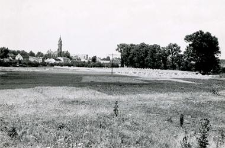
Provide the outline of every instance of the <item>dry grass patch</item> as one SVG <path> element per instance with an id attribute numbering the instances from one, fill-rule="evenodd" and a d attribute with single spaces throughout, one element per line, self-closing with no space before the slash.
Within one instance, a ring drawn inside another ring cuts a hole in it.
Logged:
<path id="1" fill-rule="evenodd" d="M 213 129 L 209 131 L 209 146 L 213 148 L 222 138 L 218 136 L 220 131 L 225 129 L 225 115 L 221 113 L 225 111 L 224 105 L 225 101 L 223 97 L 214 95 L 211 93 L 160 93 L 127 95 L 108 95 L 88 88 L 62 87 L 37 87 L 28 89 L 0 90 L 0 101 L 2 102 L 0 106 L 0 118 L 1 122 L 0 127 L 0 147 L 80 147 L 137 147 L 166 148 L 180 148 L 184 137 L 187 135 L 188 141 L 192 146 L 197 145 L 198 129 L 199 122 L 203 118 L 209 119 Z M 118 118 L 113 112 L 116 100 L 118 103 Z M 184 120 L 183 127 L 180 127 L 180 114 L 184 114 Z"/>

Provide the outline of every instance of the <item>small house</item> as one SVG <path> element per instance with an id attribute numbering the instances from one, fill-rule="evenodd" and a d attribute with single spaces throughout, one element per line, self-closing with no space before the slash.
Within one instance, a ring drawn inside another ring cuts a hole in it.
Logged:
<path id="1" fill-rule="evenodd" d="M 45 60 L 46 63 L 51 64 L 56 62 L 55 59 L 51 58 L 49 58 Z"/>
<path id="2" fill-rule="evenodd" d="M 29 56 L 29 61 L 34 62 L 42 63 L 40 62 L 44 61 L 42 59 L 44 58 L 40 57 L 37 57 Z"/>
<path id="3" fill-rule="evenodd" d="M 23 58 L 19 53 L 15 58 L 15 60 L 20 61 L 24 60 L 23 59 Z"/>
<path id="4" fill-rule="evenodd" d="M 60 62 L 58 63 L 71 63 L 71 60 L 69 58 L 65 57 L 58 57 L 55 59 Z M 59 60 L 60 60 L 61 61 L 59 61 Z"/>

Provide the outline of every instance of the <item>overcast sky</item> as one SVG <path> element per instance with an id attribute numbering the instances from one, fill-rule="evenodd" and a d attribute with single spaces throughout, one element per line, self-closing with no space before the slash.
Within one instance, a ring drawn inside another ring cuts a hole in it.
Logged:
<path id="1" fill-rule="evenodd" d="M 111 53 L 115 53 L 116 46 L 120 43 L 139 43 L 144 42 L 150 44 L 158 44 L 162 46 L 166 46 L 170 43 L 177 43 L 184 50 L 187 45 L 184 40 L 185 35 L 190 34 L 199 30 L 208 31 L 219 39 L 220 48 L 222 53 L 221 58 L 225 58 L 225 0 L 0 0 L 0 47 L 4 46 L 10 49 L 32 51 L 36 52 L 41 51 L 45 53 L 50 49 L 57 50 L 58 40 L 61 34 L 63 45 L 63 50 L 67 50 L 73 54 L 84 54 L 104 56 Z"/>

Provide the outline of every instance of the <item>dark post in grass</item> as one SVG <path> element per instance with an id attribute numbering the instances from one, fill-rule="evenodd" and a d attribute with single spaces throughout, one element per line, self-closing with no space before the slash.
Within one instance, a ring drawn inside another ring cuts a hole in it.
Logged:
<path id="1" fill-rule="evenodd" d="M 113 54 L 113 53 L 108 56 L 111 56 L 111 75 L 113 75 L 113 64 L 114 66 L 113 56 L 117 54 Z"/>
<path id="2" fill-rule="evenodd" d="M 119 112 L 118 107 L 119 109 L 118 102 L 117 100 L 115 103 L 114 110 L 113 110 L 116 117 L 117 117 Z"/>
<path id="3" fill-rule="evenodd" d="M 184 115 L 182 113 L 180 116 L 180 127 L 183 127 L 184 119 Z"/>
<path id="4" fill-rule="evenodd" d="M 113 55 L 112 53 L 111 65 L 111 75 L 113 75 Z"/>

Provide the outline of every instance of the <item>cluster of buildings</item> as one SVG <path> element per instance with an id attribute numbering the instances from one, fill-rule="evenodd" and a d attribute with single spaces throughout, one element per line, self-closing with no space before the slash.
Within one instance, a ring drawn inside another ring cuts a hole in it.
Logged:
<path id="1" fill-rule="evenodd" d="M 46 53 L 51 55 L 50 58 L 44 59 L 44 62 L 47 63 L 71 63 L 71 60 L 69 58 L 65 57 L 63 57 L 62 44 L 62 42 L 61 35 L 58 42 L 58 47 L 57 51 L 53 52 L 50 50 Z"/>
<path id="2" fill-rule="evenodd" d="M 91 57 L 88 56 L 88 54 L 73 54 L 75 55 L 71 55 L 71 58 L 76 61 L 89 62 L 87 61 L 91 60 Z"/>
<path id="3" fill-rule="evenodd" d="M 87 62 L 92 61 L 92 57 L 89 57 L 88 54 L 78 54 L 70 55 L 70 58 L 65 57 L 65 53 L 69 53 L 67 50 L 66 52 L 62 50 L 62 40 L 60 36 L 58 43 L 58 48 L 56 51 L 48 50 L 46 55 L 45 57 L 41 57 L 29 56 L 28 55 L 24 56 L 25 55 L 18 53 L 20 54 L 15 55 L 11 53 L 8 54 L 9 58 L 5 59 L 9 61 L 16 60 L 19 65 L 22 61 L 26 61 L 40 63 L 44 62 L 48 64 L 63 63 L 71 63 L 71 61 L 80 62 Z M 103 64 L 107 64 L 116 63 L 119 65 L 120 65 L 120 55 L 113 55 L 111 56 L 109 54 L 108 58 L 102 58 L 96 57 L 96 62 L 99 62 Z M 113 56 L 113 59 L 112 57 Z"/>
<path id="4" fill-rule="evenodd" d="M 23 56 L 20 54 L 14 55 L 16 54 L 10 53 L 8 54 L 8 58 L 4 58 L 3 60 L 4 62 L 15 61 L 15 59 L 18 63 L 18 64 L 22 62 L 20 61 L 27 61 L 40 63 L 43 62 L 43 57 L 39 57 L 27 56 Z"/>
<path id="5" fill-rule="evenodd" d="M 62 40 L 60 36 L 58 43 L 58 47 L 57 51 L 53 52 L 50 50 L 46 53 L 50 55 L 48 58 L 44 57 L 27 56 L 23 56 L 20 54 L 15 55 L 11 53 L 7 55 L 9 56 L 8 60 L 14 60 L 18 61 L 18 65 L 19 64 L 23 61 L 35 62 L 40 63 L 44 62 L 47 63 L 69 63 L 72 61 L 69 58 L 65 57 L 63 57 L 62 52 L 63 54 L 62 47 Z"/>

